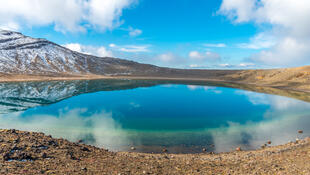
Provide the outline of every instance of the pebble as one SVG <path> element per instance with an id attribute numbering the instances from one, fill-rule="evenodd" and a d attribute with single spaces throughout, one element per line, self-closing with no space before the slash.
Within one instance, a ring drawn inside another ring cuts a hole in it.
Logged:
<path id="1" fill-rule="evenodd" d="M 298 130 L 298 133 L 301 134 L 303 133 L 303 130 Z"/>
<path id="2" fill-rule="evenodd" d="M 163 151 L 161 152 L 165 152 L 169 151 L 165 148 L 161 150 Z"/>
<path id="3" fill-rule="evenodd" d="M 242 151 L 241 147 L 237 147 L 236 150 L 237 151 Z"/>
<path id="4" fill-rule="evenodd" d="M 81 150 L 83 151 L 90 152 L 90 150 L 86 147 L 82 147 Z"/>
<path id="5" fill-rule="evenodd" d="M 208 150 L 205 148 L 203 148 L 202 151 L 205 152 Z"/>
<path id="6" fill-rule="evenodd" d="M 78 140 L 78 143 L 83 143 L 83 140 Z"/>
<path id="7" fill-rule="evenodd" d="M 129 148 L 132 150 L 133 150 L 137 149 L 134 147 Z"/>
<path id="8" fill-rule="evenodd" d="M 41 156 L 43 158 L 47 158 L 48 157 L 46 153 L 42 153 Z"/>
<path id="9" fill-rule="evenodd" d="M 271 144 L 272 142 L 270 140 L 266 143 Z"/>

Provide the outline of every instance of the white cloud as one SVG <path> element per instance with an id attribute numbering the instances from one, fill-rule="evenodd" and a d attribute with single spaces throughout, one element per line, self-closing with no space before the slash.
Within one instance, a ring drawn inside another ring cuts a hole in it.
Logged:
<path id="1" fill-rule="evenodd" d="M 134 37 L 136 37 L 142 34 L 142 30 L 138 29 L 134 29 L 131 27 L 129 27 L 129 36 Z"/>
<path id="2" fill-rule="evenodd" d="M 295 38 L 290 37 L 286 37 L 280 39 L 276 46 L 269 50 L 264 50 L 258 53 L 253 55 L 250 59 L 257 62 L 260 62 L 273 65 L 297 65 L 306 63 L 309 64 L 310 60 L 309 61 L 310 55 L 310 41 L 301 42 L 301 41 Z"/>
<path id="3" fill-rule="evenodd" d="M 82 53 L 96 56 L 103 57 L 113 57 L 113 55 L 112 51 L 108 50 L 104 47 L 103 46 L 99 47 L 89 46 L 82 45 L 78 43 L 68 43 L 70 44 L 66 44 L 63 46 L 71 50 Z"/>
<path id="4" fill-rule="evenodd" d="M 69 31 L 71 32 L 84 31 L 88 28 L 93 28 L 100 30 L 113 29 L 121 24 L 120 18 L 122 14 L 122 10 L 128 7 L 137 0 L 63 0 L 9 0 L 11 1 L 4 0 L 0 0 L 0 26 L 11 26 L 7 24 L 15 24 L 15 26 L 25 26 L 29 27 L 34 26 L 41 26 L 54 25 L 55 30 L 65 32 Z"/>
<path id="5" fill-rule="evenodd" d="M 255 64 L 253 63 L 241 63 L 237 65 L 240 67 L 248 67 L 255 66 Z"/>
<path id="6" fill-rule="evenodd" d="M 110 46 L 108 47 L 114 48 L 112 47 L 116 47 L 116 45 L 112 43 L 108 45 Z"/>
<path id="7" fill-rule="evenodd" d="M 149 52 L 149 51 L 148 47 L 150 46 L 144 45 L 124 45 L 126 46 L 122 46 L 122 47 L 118 49 L 121 51 L 126 52 L 130 52 L 134 53 L 139 52 Z"/>
<path id="8" fill-rule="evenodd" d="M 107 50 L 105 47 L 99 47 L 99 49 L 98 47 L 96 51 L 98 56 L 105 57 L 113 57 L 113 55 L 112 51 Z"/>
<path id="9" fill-rule="evenodd" d="M 251 48 L 270 48 L 264 50 L 259 53 L 252 56 L 251 60 L 268 65 L 275 65 L 290 66 L 304 64 L 309 64 L 310 50 L 310 22 L 309 18 L 310 14 L 310 0 L 281 0 L 223 0 L 219 13 L 226 15 L 235 23 L 252 22 L 252 21 L 260 25 L 269 24 L 273 29 L 265 29 L 265 32 L 270 33 L 270 35 L 274 37 L 274 43 L 269 41 L 264 41 L 257 45 L 253 44 L 247 45 Z"/>
<path id="10" fill-rule="evenodd" d="M 189 58 L 193 60 L 205 61 L 216 62 L 214 61 L 219 61 L 221 60 L 221 56 L 217 53 L 208 51 L 204 53 L 203 53 L 196 51 L 191 51 L 189 54 Z"/>
<path id="11" fill-rule="evenodd" d="M 239 69 L 247 69 L 257 67 L 257 65 L 253 63 L 249 63 L 243 62 L 245 63 L 234 64 L 224 63 L 213 66 L 216 67 L 224 68 L 228 68 L 232 69 L 230 68 Z"/>
<path id="12" fill-rule="evenodd" d="M 151 51 L 149 49 L 150 45 L 122 45 L 110 44 L 109 46 L 110 48 L 115 50 L 118 51 L 132 53 L 147 52 Z"/>
<path id="13" fill-rule="evenodd" d="M 246 49 L 267 49 L 272 47 L 276 44 L 275 42 L 275 38 L 270 34 L 264 33 L 260 33 L 251 38 L 249 43 L 244 43 L 238 44 L 238 47 Z"/>
<path id="14" fill-rule="evenodd" d="M 0 29 L 7 30 L 15 31 L 19 31 L 20 29 L 20 28 L 19 24 L 18 24 L 14 22 L 7 22 L 9 23 L 2 24 L 0 25 Z"/>
<path id="15" fill-rule="evenodd" d="M 76 43 L 69 43 L 71 44 L 67 44 L 63 46 L 73 51 L 80 52 L 82 52 L 82 46 L 80 44 Z"/>
<path id="16" fill-rule="evenodd" d="M 189 67 L 192 68 L 199 68 L 201 67 L 197 64 L 190 64 Z"/>
<path id="17" fill-rule="evenodd" d="M 251 19 L 253 15 L 253 11 L 255 7 L 256 0 L 223 0 L 223 1 L 220 8 L 220 13 L 221 13 L 228 16 L 230 19 L 237 23 L 243 22 L 247 22 Z"/>
<path id="18" fill-rule="evenodd" d="M 169 62 L 176 61 L 176 56 L 174 54 L 170 53 L 164 53 L 166 54 L 162 54 L 157 57 L 159 60 L 165 62 Z"/>
<path id="19" fill-rule="evenodd" d="M 88 19 L 90 22 L 90 24 L 94 25 L 101 29 L 107 29 L 105 28 L 111 29 L 121 24 L 122 23 L 118 20 L 122 14 L 122 10 L 127 7 L 135 1 L 132 0 L 90 0 L 87 5 L 88 5 L 90 11 L 89 14 Z M 87 1 L 84 2 L 87 3 Z"/>
<path id="20" fill-rule="evenodd" d="M 227 47 L 227 45 L 223 43 L 218 43 L 216 44 L 212 43 L 208 43 L 203 45 L 207 47 L 211 47 L 222 48 Z"/>

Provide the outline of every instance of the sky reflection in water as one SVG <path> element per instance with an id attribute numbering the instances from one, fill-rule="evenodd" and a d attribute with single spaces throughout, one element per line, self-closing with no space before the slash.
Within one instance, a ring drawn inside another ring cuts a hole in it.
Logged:
<path id="1" fill-rule="evenodd" d="M 51 105 L 31 108 L 23 112 L 17 112 L 5 114 L 0 114 L 0 128 L 12 128 L 31 131 L 40 131 L 55 137 L 62 137 L 74 141 L 82 139 L 87 143 L 117 151 L 128 151 L 131 146 L 135 146 L 140 152 L 159 152 L 164 147 L 168 148 L 169 152 L 179 153 L 200 152 L 204 146 L 210 151 L 220 152 L 229 151 L 239 146 L 245 149 L 253 149 L 258 148 L 269 139 L 274 144 L 282 144 L 295 139 L 298 135 L 297 130 L 304 130 L 303 136 L 308 136 L 310 132 L 310 119 L 309 115 L 310 107 L 309 103 L 285 97 L 258 93 L 228 88 L 204 86 L 184 85 L 160 85 L 151 87 L 144 87 L 127 90 L 98 92 L 76 96 Z"/>

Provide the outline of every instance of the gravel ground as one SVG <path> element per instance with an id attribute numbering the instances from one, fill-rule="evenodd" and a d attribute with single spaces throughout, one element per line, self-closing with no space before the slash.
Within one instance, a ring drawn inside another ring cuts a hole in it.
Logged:
<path id="1" fill-rule="evenodd" d="M 107 150 L 88 145 L 70 142 L 64 139 L 55 139 L 42 133 L 28 132 L 13 130 L 0 130 L 0 174 L 310 174 L 310 137 L 305 139 L 279 146 L 267 147 L 263 149 L 252 151 L 237 151 L 228 153 L 212 154 L 208 153 L 200 154 L 153 154 L 122 152 L 111 152 Z"/>

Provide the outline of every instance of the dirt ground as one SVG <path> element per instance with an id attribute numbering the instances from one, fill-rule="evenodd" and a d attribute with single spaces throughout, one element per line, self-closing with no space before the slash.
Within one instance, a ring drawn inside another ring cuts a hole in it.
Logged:
<path id="1" fill-rule="evenodd" d="M 310 138 L 296 141 L 279 146 L 268 147 L 253 151 L 236 151 L 228 153 L 210 154 L 211 153 L 193 154 L 154 154 L 123 152 L 111 152 L 102 148 L 98 148 L 80 143 L 73 143 L 63 139 L 55 139 L 42 133 L 28 132 L 13 130 L 0 130 L 0 174 L 117 174 L 209 174 L 306 174 L 310 174 Z"/>

